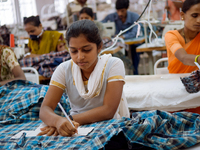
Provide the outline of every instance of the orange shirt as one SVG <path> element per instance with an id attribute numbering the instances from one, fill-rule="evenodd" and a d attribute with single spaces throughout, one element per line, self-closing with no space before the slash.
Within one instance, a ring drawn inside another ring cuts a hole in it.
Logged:
<path id="1" fill-rule="evenodd" d="M 189 43 L 185 44 L 185 40 L 184 39 L 177 30 L 171 30 L 173 31 L 168 31 L 165 36 L 165 41 L 167 49 L 168 61 L 168 67 L 169 73 L 190 73 L 193 71 L 199 69 L 195 66 L 191 66 L 185 65 L 175 57 L 175 53 L 178 49 L 183 48 L 185 49 L 188 54 L 190 54 L 199 55 L 200 53 L 200 33 L 191 41 Z"/>

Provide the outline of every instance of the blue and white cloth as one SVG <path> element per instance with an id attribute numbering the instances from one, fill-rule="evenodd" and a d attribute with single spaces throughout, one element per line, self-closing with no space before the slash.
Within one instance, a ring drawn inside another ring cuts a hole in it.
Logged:
<path id="1" fill-rule="evenodd" d="M 39 85 L 26 81 L 19 80 L 8 83 L 0 88 L 0 149 L 84 149 L 90 149 L 94 150 L 103 148 L 113 136 L 117 135 L 122 131 L 130 145 L 136 143 L 159 150 L 168 150 L 186 148 L 194 145 L 200 142 L 200 116 L 197 114 L 185 112 L 180 112 L 172 114 L 162 111 L 157 110 L 153 111 L 136 112 L 132 114 L 133 118 L 114 119 L 100 122 L 84 126 L 87 127 L 91 126 L 96 128 L 86 136 L 70 137 L 54 137 L 42 136 L 28 137 L 24 134 L 18 139 L 11 139 L 12 136 L 23 130 L 29 131 L 30 130 L 35 130 L 42 122 L 39 118 L 39 111 L 41 103 L 49 86 L 43 85 Z M 60 101 L 68 114 L 70 109 L 67 97 L 64 93 Z M 63 115 L 58 107 L 57 106 L 55 112 L 60 115 Z"/>

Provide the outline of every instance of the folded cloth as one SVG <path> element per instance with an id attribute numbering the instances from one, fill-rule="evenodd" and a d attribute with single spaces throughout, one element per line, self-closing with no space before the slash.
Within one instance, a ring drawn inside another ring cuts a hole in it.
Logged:
<path id="1" fill-rule="evenodd" d="M 67 60 L 71 59 L 69 52 L 65 50 L 65 51 L 56 52 L 52 52 L 47 54 L 44 54 L 38 57 L 34 57 L 24 58 L 19 60 L 19 63 L 21 67 L 34 67 L 39 73 L 41 75 L 45 77 L 51 77 L 53 73 L 59 64 Z"/>
<path id="2" fill-rule="evenodd" d="M 189 93 L 196 93 L 200 91 L 200 70 L 195 70 L 197 71 L 193 71 L 190 76 L 182 78 L 180 76 L 180 78 L 182 82 L 185 87 L 186 91 Z"/>

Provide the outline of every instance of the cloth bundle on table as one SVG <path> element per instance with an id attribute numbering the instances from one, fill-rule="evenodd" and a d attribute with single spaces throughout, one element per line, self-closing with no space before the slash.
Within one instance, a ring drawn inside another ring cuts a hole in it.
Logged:
<path id="1" fill-rule="evenodd" d="M 39 111 L 41 103 L 48 89 L 48 85 L 40 85 L 34 84 L 28 81 L 17 80 L 0 87 L 0 138 L 0 149 L 84 149 L 93 149 L 92 150 L 105 148 L 107 144 L 111 141 L 113 137 L 123 133 L 130 148 L 135 149 L 134 145 L 137 144 L 148 147 L 145 149 L 153 148 L 159 150 L 166 150 L 186 148 L 190 147 L 200 142 L 200 115 L 186 112 L 180 112 L 172 114 L 162 111 L 151 111 L 137 112 L 132 114 L 133 118 L 112 119 L 110 120 L 93 123 L 82 127 L 94 127 L 94 130 L 86 136 L 64 137 L 35 136 L 31 137 L 27 137 L 26 134 L 22 134 L 20 138 L 16 139 L 10 138 L 14 135 L 23 130 L 29 131 L 34 130 L 43 122 L 39 118 Z M 68 114 L 70 109 L 67 97 L 64 93 L 60 101 Z M 64 116 L 59 108 L 57 106 L 55 112 L 60 115 Z"/>
<path id="2" fill-rule="evenodd" d="M 19 60 L 19 63 L 21 67 L 34 67 L 39 73 L 41 75 L 48 78 L 51 77 L 57 66 L 61 63 L 67 60 L 71 59 L 69 52 L 65 50 L 65 51 L 56 52 L 52 52 L 47 54 L 44 54 L 38 57 L 34 57 L 24 58 Z"/>
<path id="3" fill-rule="evenodd" d="M 198 108 L 200 105 L 199 96 L 200 98 L 200 92 L 196 93 L 190 94 L 185 90 L 185 88 L 180 79 L 180 77 L 185 77 L 189 75 L 189 74 L 164 74 L 162 75 L 150 75 L 132 76 L 130 75 L 125 77 L 126 84 L 124 86 L 124 93 L 125 93 L 128 104 L 129 109 L 136 110 L 136 111 L 149 110 L 162 110 L 171 112 L 184 110 L 187 109 L 194 108 Z"/>
<path id="4" fill-rule="evenodd" d="M 189 93 L 196 93 L 200 91 L 200 70 L 195 70 L 197 71 L 193 71 L 190 76 L 184 77 L 185 78 L 180 78 L 182 82 L 185 87 L 186 91 Z"/>

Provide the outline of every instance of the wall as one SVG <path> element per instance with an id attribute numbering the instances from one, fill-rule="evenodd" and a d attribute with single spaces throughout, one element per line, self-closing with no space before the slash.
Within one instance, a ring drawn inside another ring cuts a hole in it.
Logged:
<path id="1" fill-rule="evenodd" d="M 54 0 L 35 0 L 36 2 L 37 11 L 38 15 L 41 15 L 41 10 L 44 5 L 49 4 L 54 4 Z M 46 12 L 46 11 L 45 10 L 45 12 Z"/>

